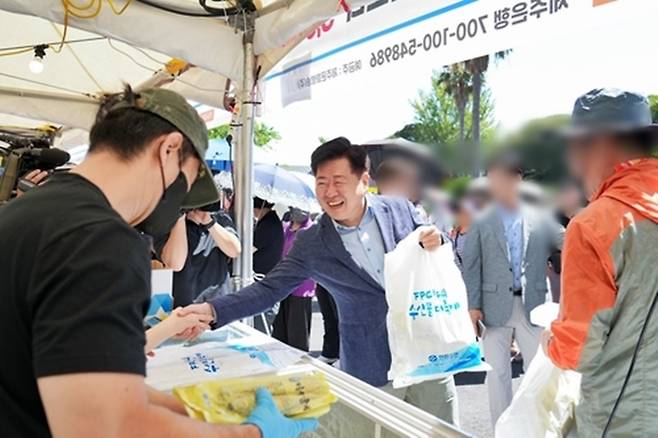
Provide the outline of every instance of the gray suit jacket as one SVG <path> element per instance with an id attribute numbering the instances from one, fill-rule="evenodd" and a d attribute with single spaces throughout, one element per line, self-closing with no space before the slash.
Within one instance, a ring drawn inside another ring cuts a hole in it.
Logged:
<path id="1" fill-rule="evenodd" d="M 479 309 L 483 312 L 485 325 L 493 327 L 503 326 L 510 318 L 513 306 L 513 277 L 509 254 L 502 221 L 495 207 L 491 207 L 474 221 L 466 236 L 463 257 L 463 274 L 468 294 L 469 309 Z M 548 215 L 525 205 L 522 209 L 523 219 L 523 247 L 522 276 L 523 296 L 527 317 L 532 309 L 545 302 L 547 290 L 547 260 L 553 252 L 561 250 L 564 237 L 564 228 Z"/>

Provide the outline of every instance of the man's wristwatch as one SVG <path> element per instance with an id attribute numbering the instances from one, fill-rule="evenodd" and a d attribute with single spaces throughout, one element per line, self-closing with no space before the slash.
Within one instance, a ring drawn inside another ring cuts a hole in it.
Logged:
<path id="1" fill-rule="evenodd" d="M 206 224 L 200 225 L 201 227 L 204 231 L 208 231 L 211 228 L 217 223 L 215 219 L 211 217 L 211 221 Z"/>

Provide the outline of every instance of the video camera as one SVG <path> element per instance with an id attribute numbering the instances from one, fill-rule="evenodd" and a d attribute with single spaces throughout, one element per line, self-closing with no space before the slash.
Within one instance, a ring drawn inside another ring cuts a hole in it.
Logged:
<path id="1" fill-rule="evenodd" d="M 37 169 L 49 171 L 67 163 L 70 159 L 70 155 L 65 151 L 51 147 L 58 130 L 49 126 L 44 128 L 33 129 L 10 127 L 0 127 L 0 204 L 7 202 L 14 196 L 21 176 L 30 171 Z"/>

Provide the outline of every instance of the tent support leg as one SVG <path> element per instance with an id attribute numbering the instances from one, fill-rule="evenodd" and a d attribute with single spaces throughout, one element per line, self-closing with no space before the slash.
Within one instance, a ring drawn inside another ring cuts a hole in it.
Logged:
<path id="1" fill-rule="evenodd" d="M 234 167 L 235 183 L 235 204 L 236 224 L 242 243 L 242 251 L 237 261 L 239 279 L 239 287 L 245 287 L 253 282 L 253 200 L 253 181 L 254 177 L 253 162 L 253 135 L 255 111 L 254 93 L 255 85 L 255 59 L 252 39 L 254 34 L 246 33 L 244 44 L 244 74 L 241 93 L 241 107 L 240 111 L 241 119 L 240 141 L 235 153 Z"/>

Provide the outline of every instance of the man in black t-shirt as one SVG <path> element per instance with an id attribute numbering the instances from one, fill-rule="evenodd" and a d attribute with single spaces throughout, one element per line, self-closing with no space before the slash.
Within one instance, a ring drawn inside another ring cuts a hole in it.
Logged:
<path id="1" fill-rule="evenodd" d="M 275 408 L 268 393 L 258 393 L 259 403 L 245 425 L 228 427 L 205 424 L 186 417 L 182 406 L 169 396 L 148 389 L 144 382 L 145 366 L 143 321 L 150 297 L 150 267 L 148 249 L 132 226 L 145 222 L 151 230 L 171 221 L 172 210 L 177 216 L 181 207 L 192 208 L 213 203 L 219 198 L 209 170 L 202 161 L 208 141 L 204 122 L 182 97 L 170 91 L 158 89 L 144 90 L 137 94 L 129 90 L 107 98 L 90 133 L 89 153 L 84 162 L 67 174 L 55 175 L 47 184 L 0 208 L 0 330 L 4 335 L 0 347 L 0 435 L 4 437 L 162 437 L 259 437 L 275 430 L 290 438 L 315 425 L 285 419 Z"/>
<path id="2" fill-rule="evenodd" d="M 173 284 L 174 307 L 184 307 L 201 298 L 201 302 L 221 294 L 221 289 L 229 287 L 229 262 L 241 253 L 241 245 L 232 220 L 229 215 L 223 212 L 212 213 L 198 209 L 194 209 L 181 218 L 172 231 L 162 249 L 158 251 L 160 258 L 166 266 L 174 269 Z"/>

